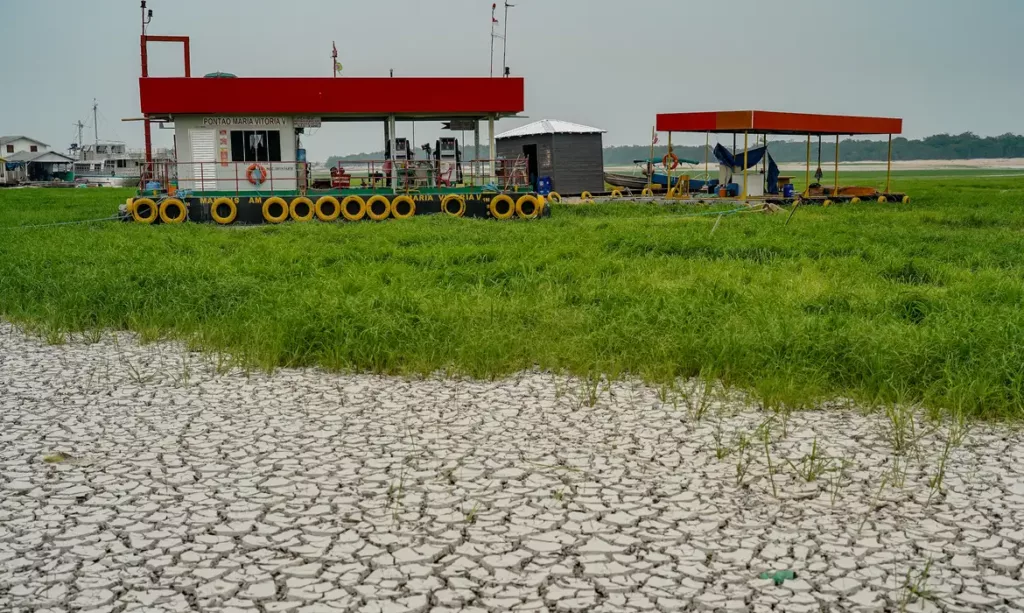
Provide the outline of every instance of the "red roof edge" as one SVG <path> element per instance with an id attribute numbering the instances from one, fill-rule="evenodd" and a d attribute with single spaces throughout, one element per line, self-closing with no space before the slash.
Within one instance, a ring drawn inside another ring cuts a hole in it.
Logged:
<path id="1" fill-rule="evenodd" d="M 469 116 L 513 115 L 524 111 L 524 80 L 520 77 L 491 78 L 487 77 L 315 77 L 309 78 L 271 77 L 216 78 L 148 77 L 139 79 L 141 111 L 147 115 L 276 115 L 353 116 Z"/>
<path id="2" fill-rule="evenodd" d="M 902 119 L 894 118 L 790 113 L 753 110 L 749 111 L 726 111 L 658 114 L 656 118 L 656 126 L 659 131 L 674 132 L 751 132 L 768 134 L 859 135 L 902 134 Z"/>

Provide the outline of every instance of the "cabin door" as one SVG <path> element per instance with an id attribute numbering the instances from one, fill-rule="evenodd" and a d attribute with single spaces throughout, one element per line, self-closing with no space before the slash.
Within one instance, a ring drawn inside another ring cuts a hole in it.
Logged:
<path id="1" fill-rule="evenodd" d="M 191 153 L 192 169 L 190 174 L 193 179 L 193 188 L 197 191 L 213 191 L 217 190 L 216 171 L 216 135 L 214 130 L 202 129 L 189 129 L 189 136 Z"/>

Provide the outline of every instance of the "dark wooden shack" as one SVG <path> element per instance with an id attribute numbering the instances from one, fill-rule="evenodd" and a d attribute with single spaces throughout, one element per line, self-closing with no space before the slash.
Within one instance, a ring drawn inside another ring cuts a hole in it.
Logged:
<path id="1" fill-rule="evenodd" d="M 543 120 L 510 130 L 496 136 L 497 153 L 499 157 L 513 160 L 525 156 L 528 160 L 528 169 L 531 180 L 535 185 L 538 178 L 551 177 L 552 189 L 562 194 L 577 194 L 587 191 L 596 193 L 605 191 L 604 185 L 602 129 L 558 120 Z"/>

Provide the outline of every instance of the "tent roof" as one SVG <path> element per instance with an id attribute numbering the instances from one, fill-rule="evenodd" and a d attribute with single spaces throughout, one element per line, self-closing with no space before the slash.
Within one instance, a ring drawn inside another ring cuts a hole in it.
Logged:
<path id="1" fill-rule="evenodd" d="M 759 134 L 808 135 L 845 135 L 900 134 L 902 130 L 902 119 L 893 118 L 790 113 L 754 110 L 739 111 L 722 111 L 657 114 L 656 119 L 657 130 L 668 132 L 701 132 L 734 133 L 752 132 Z"/>
<path id="2" fill-rule="evenodd" d="M 592 133 L 604 133 L 605 130 L 580 124 L 565 121 L 544 119 L 540 121 L 535 122 L 498 134 L 495 138 L 500 139 L 530 136 L 544 134 L 556 134 L 577 133 L 581 134 Z"/>

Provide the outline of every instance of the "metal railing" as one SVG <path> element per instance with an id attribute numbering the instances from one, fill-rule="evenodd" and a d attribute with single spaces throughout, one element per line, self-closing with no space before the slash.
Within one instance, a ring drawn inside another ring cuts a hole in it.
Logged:
<path id="1" fill-rule="evenodd" d="M 167 191 L 188 190 L 197 192 L 272 193 L 276 191 L 311 191 L 337 189 L 365 189 L 407 191 L 445 187 L 476 187 L 501 191 L 528 186 L 531 182 L 526 158 L 471 160 L 458 163 L 453 160 L 366 160 L 338 162 L 334 167 L 314 170 L 309 163 L 297 161 L 251 162 L 185 162 L 163 161 L 144 166 L 139 178 L 140 189 L 147 189 L 154 182 Z"/>

